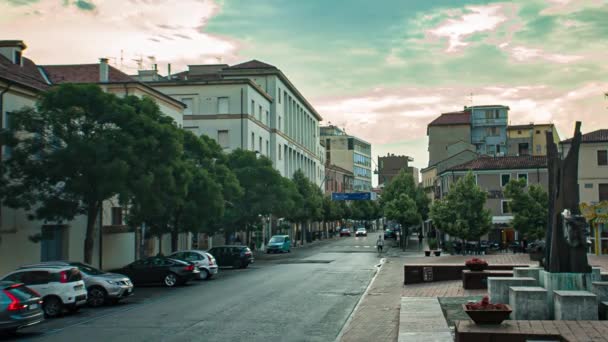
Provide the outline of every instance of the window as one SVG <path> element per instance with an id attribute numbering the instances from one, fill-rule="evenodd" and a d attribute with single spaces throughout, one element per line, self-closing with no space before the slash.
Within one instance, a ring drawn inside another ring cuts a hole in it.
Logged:
<path id="1" fill-rule="evenodd" d="M 278 126 L 277 128 L 280 132 L 281 130 L 281 118 L 279 115 L 278 120 Z"/>
<path id="2" fill-rule="evenodd" d="M 282 89 L 278 88 L 278 102 L 280 105 L 281 101 L 281 90 Z"/>
<path id="3" fill-rule="evenodd" d="M 501 186 L 503 187 L 507 185 L 509 183 L 511 174 L 502 174 L 500 175 L 501 179 Z"/>
<path id="4" fill-rule="evenodd" d="M 608 150 L 598 150 L 597 153 L 597 160 L 598 166 L 604 166 L 608 165 Z"/>
<path id="5" fill-rule="evenodd" d="M 266 124 L 269 125 L 270 125 L 269 118 L 269 112 L 267 109 L 266 114 Z"/>
<path id="6" fill-rule="evenodd" d="M 262 105 L 258 106 L 258 118 L 261 122 L 262 120 L 262 106 L 260 106 Z"/>
<path id="7" fill-rule="evenodd" d="M 270 141 L 266 140 L 266 155 L 268 156 L 270 155 L 269 150 L 269 142 Z"/>
<path id="8" fill-rule="evenodd" d="M 529 155 L 529 144 L 527 143 L 519 143 L 518 150 L 518 154 L 521 156 Z"/>
<path id="9" fill-rule="evenodd" d="M 599 200 L 600 202 L 604 201 L 608 201 L 608 183 L 603 183 L 605 184 L 598 184 Z"/>
<path id="10" fill-rule="evenodd" d="M 521 132 L 523 131 L 519 130 L 517 131 L 519 135 L 523 133 Z"/>
<path id="11" fill-rule="evenodd" d="M 542 132 L 540 130 L 536 130 L 536 134 L 540 134 Z"/>
<path id="12" fill-rule="evenodd" d="M 280 143 L 278 146 L 278 160 L 282 160 L 282 149 Z"/>
<path id="13" fill-rule="evenodd" d="M 536 153 L 539 154 L 542 152 L 542 146 L 539 144 L 537 144 L 536 147 Z"/>
<path id="14" fill-rule="evenodd" d="M 251 136 L 251 147 L 252 151 L 255 151 L 255 135 L 252 131 Z"/>
<path id="15" fill-rule="evenodd" d="M 253 100 L 251 100 L 251 106 L 250 115 L 255 116 L 255 101 Z"/>
<path id="16" fill-rule="evenodd" d="M 218 100 L 218 114 L 228 114 L 229 112 L 229 106 L 228 97 L 219 97 Z"/>
<path id="17" fill-rule="evenodd" d="M 184 114 L 187 115 L 192 115 L 193 113 L 193 98 L 182 98 L 181 101 L 183 103 L 187 106 L 186 107 L 184 110 Z"/>
<path id="18" fill-rule="evenodd" d="M 22 52 L 20 51 L 14 51 L 14 63 L 17 65 L 22 65 Z"/>
<path id="19" fill-rule="evenodd" d="M 495 111 L 495 117 L 497 120 L 500 116 L 500 112 L 497 108 Z"/>
<path id="20" fill-rule="evenodd" d="M 593 183 L 585 183 L 584 186 L 584 188 L 588 189 L 592 189 L 593 187 Z"/>
<path id="21" fill-rule="evenodd" d="M 258 152 L 262 153 L 262 137 L 259 137 L 258 150 Z"/>
<path id="22" fill-rule="evenodd" d="M 502 202 L 501 200 L 502 214 L 510 214 L 511 212 L 510 206 L 509 203 L 511 201 L 503 200 Z"/>
<path id="23" fill-rule="evenodd" d="M 218 133 L 218 144 L 224 149 L 228 148 L 230 147 L 229 138 L 229 131 L 227 130 L 219 130 Z"/>
<path id="24" fill-rule="evenodd" d="M 122 207 L 112 207 L 111 210 L 111 219 L 112 225 L 118 226 L 119 225 L 123 225 L 123 211 Z"/>
<path id="25" fill-rule="evenodd" d="M 528 184 L 528 174 L 526 173 L 518 173 L 518 179 L 525 179 L 526 183 L 526 187 Z"/>

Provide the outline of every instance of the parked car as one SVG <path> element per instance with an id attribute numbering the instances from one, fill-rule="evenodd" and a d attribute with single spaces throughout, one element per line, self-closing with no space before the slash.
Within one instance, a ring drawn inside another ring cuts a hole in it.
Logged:
<path id="1" fill-rule="evenodd" d="M 135 285 L 146 284 L 163 284 L 168 287 L 172 287 L 184 284 L 193 279 L 198 278 L 200 272 L 193 263 L 191 263 L 175 259 L 160 256 L 156 256 L 138 260 L 119 269 L 114 270 L 113 272 L 127 275 Z"/>
<path id="2" fill-rule="evenodd" d="M 168 257 L 171 258 L 193 263 L 199 270 L 199 275 L 198 279 L 205 280 L 211 279 L 211 278 L 218 273 L 218 266 L 216 260 L 213 255 L 204 251 L 200 250 L 187 250 L 183 251 L 179 251 L 174 253 Z"/>
<path id="3" fill-rule="evenodd" d="M 351 232 L 349 228 L 342 228 L 340 231 L 340 237 L 345 236 L 349 236 L 349 237 L 351 236 Z"/>
<path id="4" fill-rule="evenodd" d="M 51 261 L 30 265 L 22 266 L 20 269 L 36 267 L 53 266 L 76 267 L 80 271 L 87 290 L 87 302 L 89 306 L 98 307 L 107 303 L 115 304 L 120 300 L 133 294 L 133 285 L 130 279 L 124 275 L 120 274 L 104 272 L 92 266 L 80 262 L 60 261 Z"/>
<path id="5" fill-rule="evenodd" d="M 37 324 L 44 320 L 44 313 L 42 309 L 42 298 L 39 294 L 21 283 L 17 283 L 6 281 L 0 281 L 0 332 L 14 333 L 21 328 Z"/>
<path id="6" fill-rule="evenodd" d="M 42 308 L 47 317 L 56 317 L 62 314 L 65 308 L 70 312 L 77 312 L 82 305 L 87 303 L 87 293 L 81 272 L 77 268 L 70 266 L 42 266 L 16 270 L 2 277 L 1 281 L 9 281 L 24 284 L 41 295 L 43 301 Z"/>
<path id="7" fill-rule="evenodd" d="M 384 239 L 396 239 L 396 235 L 395 231 L 394 231 L 390 229 L 386 229 L 384 232 Z"/>
<path id="8" fill-rule="evenodd" d="M 356 238 L 358 236 L 367 236 L 367 232 L 365 228 L 358 228 L 355 233 Z"/>
<path id="9" fill-rule="evenodd" d="M 266 248 L 266 253 L 290 252 L 291 245 L 291 241 L 289 235 L 276 235 L 271 237 Z"/>
<path id="10" fill-rule="evenodd" d="M 249 264 L 253 263 L 254 261 L 253 255 L 251 251 L 248 247 L 239 245 L 228 245 L 224 246 L 213 247 L 207 251 L 216 258 L 218 266 L 231 266 L 235 268 L 247 268 Z"/>

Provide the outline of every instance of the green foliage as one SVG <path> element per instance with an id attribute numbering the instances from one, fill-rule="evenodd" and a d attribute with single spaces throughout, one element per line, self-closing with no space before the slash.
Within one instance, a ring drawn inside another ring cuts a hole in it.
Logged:
<path id="1" fill-rule="evenodd" d="M 437 239 L 433 238 L 430 238 L 427 240 L 428 244 L 430 250 L 436 250 L 438 246 L 438 242 Z"/>
<path id="2" fill-rule="evenodd" d="M 287 216 L 290 221 L 302 223 L 311 221 L 320 220 L 323 218 L 323 195 L 320 189 L 306 177 L 302 171 L 299 170 L 294 173 L 293 182 L 301 200 L 297 204 L 293 209 L 290 215 Z"/>
<path id="3" fill-rule="evenodd" d="M 477 240 L 483 235 L 487 233 L 491 227 L 491 216 L 490 211 L 484 208 L 486 198 L 486 194 L 476 183 L 473 175 L 470 171 L 469 173 L 452 185 L 445 199 L 440 200 L 435 202 L 431 209 L 431 217 L 435 225 L 444 232 L 459 238 L 469 240 Z"/>
<path id="4" fill-rule="evenodd" d="M 414 200 L 405 193 L 401 193 L 398 197 L 386 203 L 384 211 L 385 211 L 385 216 L 389 219 L 398 222 L 404 230 L 415 225 L 420 224 L 421 217 Z"/>
<path id="5" fill-rule="evenodd" d="M 411 173 L 406 170 L 402 170 L 397 176 L 393 178 L 383 191 L 381 199 L 380 206 L 386 208 L 388 203 L 398 198 L 401 194 L 405 194 L 415 202 L 417 211 L 420 213 L 421 219 L 425 220 L 428 217 L 430 201 L 425 194 L 423 189 L 417 186 Z"/>
<path id="6" fill-rule="evenodd" d="M 523 235 L 532 240 L 543 239 L 546 231 L 548 215 L 548 197 L 547 193 L 540 185 L 536 184 L 530 185 L 527 192 L 526 187 L 527 183 L 525 179 L 512 179 L 505 188 L 505 196 L 510 199 L 509 206 L 514 215 L 513 222 L 514 227 Z"/>

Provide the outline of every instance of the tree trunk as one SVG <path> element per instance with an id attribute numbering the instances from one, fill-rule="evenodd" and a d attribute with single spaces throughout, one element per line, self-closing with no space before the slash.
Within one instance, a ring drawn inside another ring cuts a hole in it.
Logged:
<path id="1" fill-rule="evenodd" d="M 88 205 L 87 214 L 87 219 L 86 234 L 84 244 L 84 259 L 85 263 L 89 264 L 93 264 L 92 259 L 93 258 L 94 244 L 96 233 L 96 226 L 97 216 L 99 212 L 100 204 L 101 202 L 96 201 Z"/>
<path id="2" fill-rule="evenodd" d="M 158 235 L 157 239 L 158 237 L 159 250 L 157 254 L 158 255 L 162 255 L 162 233 L 161 235 Z"/>
<path id="3" fill-rule="evenodd" d="M 173 227 L 171 230 L 171 251 L 174 252 L 178 250 L 178 241 L 179 235 L 176 227 Z"/>

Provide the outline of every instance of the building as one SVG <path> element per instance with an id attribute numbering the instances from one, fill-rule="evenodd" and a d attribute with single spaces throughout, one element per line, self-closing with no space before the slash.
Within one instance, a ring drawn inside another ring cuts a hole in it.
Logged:
<path id="1" fill-rule="evenodd" d="M 352 172 L 338 166 L 334 165 L 325 165 L 325 193 L 329 195 L 334 192 L 339 193 L 349 193 L 353 191 L 354 176 Z"/>
<path id="2" fill-rule="evenodd" d="M 559 135 L 553 124 L 537 124 L 531 123 L 526 125 L 512 125 L 507 127 L 508 145 L 508 150 L 507 155 L 513 156 L 522 155 L 547 155 L 547 149 L 546 132 L 553 132 L 553 137 L 556 144 L 560 143 Z"/>
<path id="3" fill-rule="evenodd" d="M 448 150 L 448 146 L 461 142 L 466 144 L 471 142 L 471 114 L 467 111 L 456 112 L 444 113 L 427 125 L 427 134 L 429 141 L 428 149 L 429 153 L 429 166 L 434 165 L 450 156 Z"/>
<path id="4" fill-rule="evenodd" d="M 579 151 L 578 172 L 578 179 L 580 199 L 581 204 L 588 206 L 596 206 L 604 201 L 608 201 L 608 129 L 600 129 L 582 135 L 581 143 Z M 590 251 L 599 254 L 608 254 L 608 220 L 604 219 L 596 219 L 590 222 L 591 230 L 589 238 L 593 246 Z M 571 146 L 572 139 L 568 139 L 561 142 L 560 146 L 563 156 L 566 156 Z M 607 212 L 603 212 L 604 218 Z M 607 203 L 603 208 L 608 207 Z"/>
<path id="5" fill-rule="evenodd" d="M 509 107 L 500 105 L 484 105 L 482 106 L 473 106 L 465 108 L 471 115 L 471 137 L 470 142 L 475 145 L 477 153 L 493 156 L 503 156 L 508 154 L 507 137 L 507 128 Z"/>
<path id="6" fill-rule="evenodd" d="M 488 193 L 485 207 L 491 211 L 493 227 L 487 237 L 482 237 L 482 240 L 509 242 L 518 240 L 519 236 L 511 223 L 513 217 L 508 206 L 509 200 L 505 198 L 503 190 L 507 183 L 512 179 L 526 179 L 528 185 L 539 184 L 547 191 L 548 184 L 547 156 L 514 156 L 496 157 L 482 156 L 468 162 L 448 168 L 438 174 L 439 178 L 439 193 L 441 198 L 446 196 L 452 184 L 469 172 L 474 174 L 478 186 Z"/>
<path id="7" fill-rule="evenodd" d="M 277 67 L 255 60 L 231 66 L 223 64 L 213 65 L 190 65 L 186 71 L 164 77 L 157 74 L 156 70 L 140 71 L 139 79 L 155 89 L 164 93 L 187 105 L 184 117 L 184 127 L 200 135 L 205 134 L 216 140 L 227 152 L 240 148 L 257 152 L 271 159 L 276 169 L 285 177 L 292 177 L 296 170 L 302 170 L 310 180 L 321 186 L 325 176 L 324 167 L 324 150 L 319 141 L 319 123 L 321 116 L 284 74 Z"/>
<path id="8" fill-rule="evenodd" d="M 388 184 L 392 179 L 394 177 L 399 174 L 402 170 L 406 170 L 413 175 L 416 185 L 419 180 L 419 176 L 418 169 L 414 167 L 407 165 L 414 160 L 412 157 L 406 156 L 390 154 L 386 154 L 388 155 L 383 157 L 378 156 L 378 182 L 379 186 L 384 186 Z"/>
<path id="9" fill-rule="evenodd" d="M 320 132 L 320 136 L 325 147 L 327 164 L 338 166 L 353 173 L 354 177 L 353 184 L 353 190 L 357 192 L 370 192 L 372 188 L 371 149 L 371 145 L 367 142 L 354 136 L 348 135 L 344 131 L 332 125 L 321 127 Z"/>
<path id="10" fill-rule="evenodd" d="M 470 149 L 467 148 L 435 164 L 421 170 L 423 188 L 427 196 L 432 202 L 435 200 L 440 198 L 439 183 L 437 176 L 446 170 L 457 165 L 460 165 L 478 158 L 479 154 Z"/>

